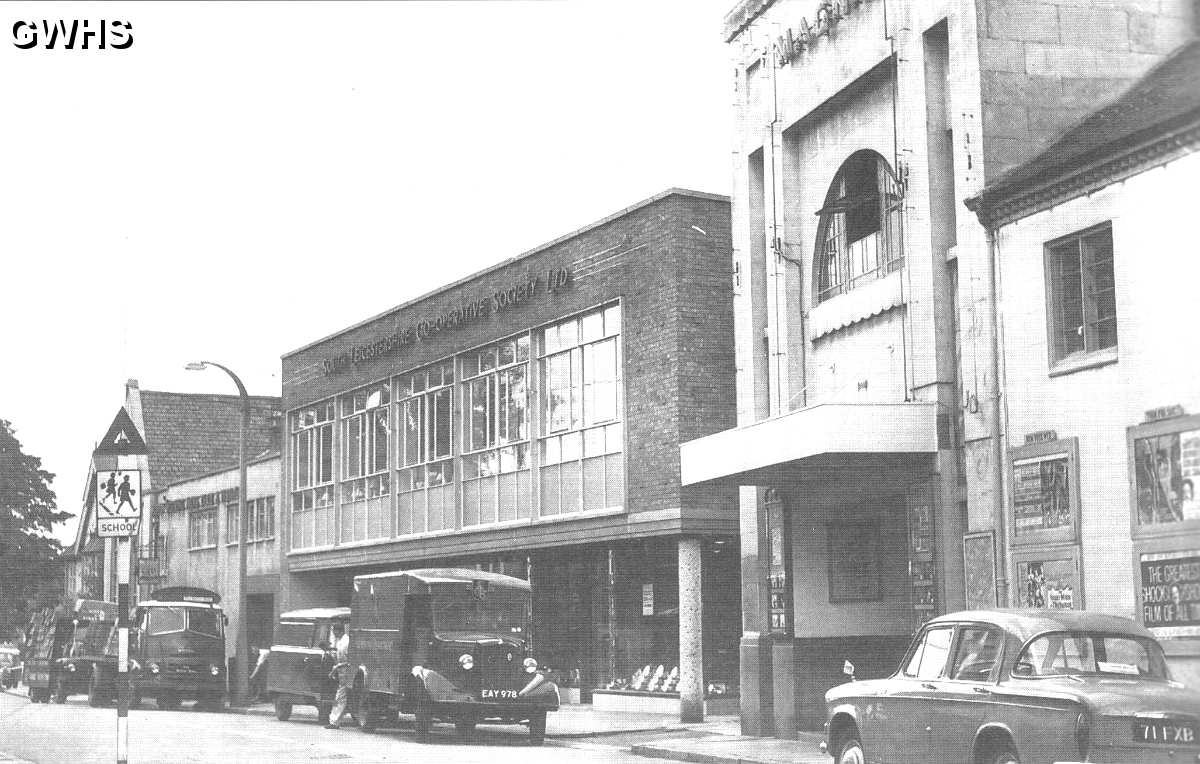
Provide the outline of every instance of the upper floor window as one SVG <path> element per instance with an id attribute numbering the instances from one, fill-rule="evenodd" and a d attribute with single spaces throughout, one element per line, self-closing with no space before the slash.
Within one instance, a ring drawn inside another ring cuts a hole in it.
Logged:
<path id="1" fill-rule="evenodd" d="M 886 160 L 874 151 L 864 150 L 852 154 L 837 172 L 821 210 L 814 263 L 817 303 L 849 291 L 862 283 L 884 276 L 902 266 L 901 213 L 903 201 L 899 185 Z"/>
<path id="2" fill-rule="evenodd" d="M 211 507 L 203 509 L 194 510 L 188 513 L 188 543 L 189 549 L 208 548 L 217 545 L 217 507 Z"/>
<path id="3" fill-rule="evenodd" d="M 620 416 L 620 356 L 618 347 L 621 321 L 619 305 L 613 305 L 549 327 L 544 330 L 545 432 L 549 434 L 575 430 L 617 420 Z"/>
<path id="4" fill-rule="evenodd" d="M 454 368 L 453 362 L 446 362 L 429 368 L 401 376 L 396 389 L 398 429 L 397 447 L 398 465 L 400 469 L 398 490 L 405 491 L 451 482 L 453 475 L 451 457 Z"/>
<path id="5" fill-rule="evenodd" d="M 340 401 L 342 421 L 342 479 L 352 479 L 385 471 L 388 467 L 388 404 L 390 400 L 390 385 L 386 383 L 341 396 Z"/>
<path id="6" fill-rule="evenodd" d="M 1114 254 L 1111 223 L 1106 224 L 1048 243 L 1045 248 L 1045 256 L 1048 322 L 1050 338 L 1050 360 L 1052 364 L 1117 346 L 1117 325 L 1114 268 Z"/>
<path id="7" fill-rule="evenodd" d="M 289 417 L 292 442 L 292 480 L 294 489 L 301 489 L 333 482 L 333 430 L 334 406 L 331 400 L 292 412 Z"/>
<path id="8" fill-rule="evenodd" d="M 247 525 L 247 542 L 253 542 L 273 539 L 275 535 L 275 498 L 270 496 L 250 500 L 248 508 Z M 239 503 L 233 501 L 227 505 L 226 530 L 226 544 L 238 544 Z"/>
<path id="9" fill-rule="evenodd" d="M 528 365 L 530 354 L 529 336 L 524 335 L 469 354 L 463 360 L 463 381 L 464 409 L 468 420 L 464 424 L 464 477 L 484 476 L 498 472 L 528 467 L 529 416 L 528 411 Z"/>

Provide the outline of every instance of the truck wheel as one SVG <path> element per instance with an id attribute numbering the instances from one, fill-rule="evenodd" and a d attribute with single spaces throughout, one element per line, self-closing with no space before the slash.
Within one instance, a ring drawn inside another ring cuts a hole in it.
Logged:
<path id="1" fill-rule="evenodd" d="M 544 743 L 546 727 L 546 712 L 541 712 L 532 716 L 529 721 L 530 743 L 533 746 L 540 746 Z"/>
<path id="2" fill-rule="evenodd" d="M 162 691 L 156 698 L 156 706 L 161 710 L 177 710 L 180 706 L 180 698 L 172 692 Z"/>
<path id="3" fill-rule="evenodd" d="M 105 698 L 103 694 L 101 686 L 102 678 L 102 672 L 97 668 L 93 671 L 89 680 L 88 691 L 88 702 L 90 707 L 101 707 L 105 702 Z"/>
<path id="4" fill-rule="evenodd" d="M 54 703 L 59 704 L 65 704 L 68 694 L 65 678 L 59 677 L 55 683 L 53 698 Z"/>
<path id="5" fill-rule="evenodd" d="M 276 718 L 280 721 L 288 721 L 292 711 L 292 703 L 282 700 L 276 699 L 274 705 Z"/>
<path id="6" fill-rule="evenodd" d="M 318 705 L 318 723 L 323 725 L 328 723 L 331 715 L 332 705 L 328 703 L 322 703 Z"/>
<path id="7" fill-rule="evenodd" d="M 415 729 L 418 739 L 425 740 L 428 736 L 432 727 L 432 706 L 429 701 L 425 699 L 421 699 L 417 703 L 415 710 Z"/>

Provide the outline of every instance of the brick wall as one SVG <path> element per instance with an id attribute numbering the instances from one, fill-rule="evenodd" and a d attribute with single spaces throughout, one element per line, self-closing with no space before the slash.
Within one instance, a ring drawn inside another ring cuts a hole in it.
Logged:
<path id="1" fill-rule="evenodd" d="M 287 411 L 580 312 L 618 298 L 622 300 L 626 439 L 626 506 L 630 513 L 678 509 L 682 502 L 679 474 L 679 441 L 735 426 L 729 203 L 726 199 L 686 193 L 664 194 L 584 230 L 502 264 L 283 358 L 283 407 Z M 533 276 L 542 279 L 532 296 L 514 307 L 485 314 L 326 375 L 322 362 L 462 305 L 482 299 Z M 555 269 L 571 269 L 570 285 L 551 291 L 546 288 L 545 274 Z M 722 508 L 733 519 L 733 494 L 722 501 L 698 493 L 697 501 Z M 627 520 L 618 516 L 608 525 L 623 526 Z"/>
<path id="2" fill-rule="evenodd" d="M 1163 57 L 1194 35 L 1194 4 L 1191 0 L 987 0 L 979 4 L 979 43 L 986 175 L 989 180 L 1037 154 L 1068 127 L 1117 96 Z"/>

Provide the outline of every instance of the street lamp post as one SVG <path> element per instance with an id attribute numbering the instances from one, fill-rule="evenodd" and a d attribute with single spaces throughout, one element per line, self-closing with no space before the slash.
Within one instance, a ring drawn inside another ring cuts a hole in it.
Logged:
<path id="1" fill-rule="evenodd" d="M 236 667 L 231 685 L 230 705 L 243 705 L 248 699 L 248 669 L 250 665 L 248 633 L 246 581 L 247 577 L 247 524 L 248 520 L 247 473 L 247 440 L 249 424 L 249 396 L 240 378 L 230 369 L 223 365 L 208 360 L 186 364 L 188 370 L 201 371 L 211 365 L 225 372 L 235 382 L 241 401 L 241 415 L 239 431 L 238 557 L 237 579 L 238 583 L 236 634 L 235 639 Z"/>

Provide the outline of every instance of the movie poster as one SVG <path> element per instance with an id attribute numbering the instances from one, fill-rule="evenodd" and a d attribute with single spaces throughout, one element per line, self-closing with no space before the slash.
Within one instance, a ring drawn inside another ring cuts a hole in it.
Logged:
<path id="1" fill-rule="evenodd" d="M 1140 558 L 1142 619 L 1144 625 L 1161 637 L 1200 636 L 1200 549 L 1180 552 L 1143 554 Z"/>
<path id="2" fill-rule="evenodd" d="M 1068 476 L 1069 459 L 1065 453 L 1053 456 L 1016 461 L 1013 465 L 1014 477 L 1014 536 L 1018 536 L 1044 530 L 1069 527 L 1073 523 Z"/>
<path id="3" fill-rule="evenodd" d="M 1052 609 L 1075 609 L 1077 605 L 1078 576 L 1075 562 L 1072 557 L 1061 559 L 1048 559 L 1022 562 L 1018 562 L 1018 590 L 1019 606 L 1025 608 Z"/>
<path id="4" fill-rule="evenodd" d="M 1154 525 L 1200 519 L 1200 504 L 1196 496 L 1196 484 L 1200 482 L 1200 429 L 1138 439 L 1134 441 L 1134 468 L 1137 493 L 1137 514 L 1139 526 Z"/>

